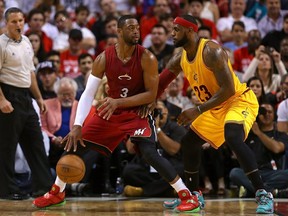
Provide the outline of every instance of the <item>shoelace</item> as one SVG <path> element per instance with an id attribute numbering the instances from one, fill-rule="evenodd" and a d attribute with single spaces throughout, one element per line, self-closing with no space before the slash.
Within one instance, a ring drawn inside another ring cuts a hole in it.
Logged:
<path id="1" fill-rule="evenodd" d="M 260 196 L 258 202 L 259 200 L 259 204 L 264 205 L 262 204 L 267 204 L 269 202 L 270 198 L 269 199 L 268 194 L 266 195 L 264 194 Z"/>

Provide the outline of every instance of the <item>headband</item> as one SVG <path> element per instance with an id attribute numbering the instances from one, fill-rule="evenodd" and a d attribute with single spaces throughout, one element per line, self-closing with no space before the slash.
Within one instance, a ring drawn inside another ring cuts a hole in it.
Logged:
<path id="1" fill-rule="evenodd" d="M 193 32 L 198 32 L 198 26 L 193 23 L 186 20 L 180 17 L 176 17 L 173 22 L 174 24 L 178 24 L 184 27 L 189 28 L 191 28 L 195 31 Z"/>

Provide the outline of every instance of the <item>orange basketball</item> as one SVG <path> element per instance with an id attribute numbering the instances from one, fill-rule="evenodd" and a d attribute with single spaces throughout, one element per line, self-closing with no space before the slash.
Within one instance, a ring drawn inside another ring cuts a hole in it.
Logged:
<path id="1" fill-rule="evenodd" d="M 57 164 L 56 168 L 56 172 L 59 178 L 66 183 L 70 184 L 79 182 L 80 181 L 81 181 L 84 176 L 85 172 L 85 165 L 82 159 L 78 156 L 73 154 L 69 154 L 62 157 L 60 159 Z"/>

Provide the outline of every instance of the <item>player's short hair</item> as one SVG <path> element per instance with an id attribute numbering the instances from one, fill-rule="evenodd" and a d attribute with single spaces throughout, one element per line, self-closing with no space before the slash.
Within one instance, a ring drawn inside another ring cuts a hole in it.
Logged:
<path id="1" fill-rule="evenodd" d="M 24 14 L 22 10 L 16 7 L 10 7 L 12 8 L 8 8 L 5 12 L 4 16 L 6 21 L 8 21 L 8 18 L 10 14 L 15 13 L 22 13 L 23 17 L 24 15 Z"/>
<path id="2" fill-rule="evenodd" d="M 136 17 L 132 15 L 125 15 L 121 16 L 118 20 L 118 23 L 117 24 L 118 28 L 123 28 L 123 27 L 125 24 L 126 20 L 131 19 L 136 19 Z"/>

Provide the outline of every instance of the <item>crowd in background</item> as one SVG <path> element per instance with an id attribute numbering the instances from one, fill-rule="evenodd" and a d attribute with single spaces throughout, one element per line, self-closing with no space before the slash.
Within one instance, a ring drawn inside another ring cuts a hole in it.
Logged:
<path id="1" fill-rule="evenodd" d="M 55 173 L 55 166 L 63 151 L 62 139 L 68 134 L 74 122 L 78 101 L 85 88 L 86 81 L 92 69 L 93 60 L 107 47 L 117 43 L 117 19 L 124 14 L 134 14 L 140 23 L 141 43 L 157 57 L 159 74 L 168 61 L 178 50 L 174 48 L 171 36 L 174 17 L 189 14 L 197 18 L 199 28 L 198 35 L 220 44 L 230 57 L 231 66 L 241 81 L 247 83 L 257 96 L 261 110 L 256 125 L 250 133 L 255 136 L 270 130 L 285 134 L 288 132 L 288 0 L 282 0 L 148 0 L 26 0 L 22 1 L 12 0 L 6 1 L 0 0 L 0 32 L 5 34 L 5 25 L 4 10 L 10 7 L 20 7 L 25 14 L 25 24 L 23 32 L 29 39 L 34 51 L 34 62 L 39 88 L 48 110 L 40 116 L 42 129 L 44 136 L 52 173 Z M 81 183 L 68 186 L 68 195 L 88 195 L 100 193 L 123 193 L 128 196 L 161 196 L 174 195 L 167 183 L 150 167 L 138 158 L 129 139 L 122 142 L 111 158 L 107 158 L 96 152 L 91 151 L 84 158 L 87 172 Z M 179 126 L 175 123 L 178 115 L 184 110 L 200 104 L 194 92 L 190 89 L 185 76 L 180 76 L 171 83 L 158 101 L 157 109 L 154 113 L 159 138 L 157 146 L 161 155 L 166 158 L 183 174 L 183 168 L 180 157 L 181 152 L 180 141 L 187 128 Z M 217 151 L 207 143 L 203 147 L 201 178 L 204 195 L 227 195 L 227 191 L 236 184 L 238 187 L 245 186 L 241 181 L 238 185 L 234 169 L 239 167 L 234 154 L 225 144 Z M 253 148 L 260 169 L 288 170 L 288 139 L 281 137 L 280 141 L 284 143 L 285 148 L 274 148 L 267 146 L 263 140 L 259 141 L 263 148 Z M 30 171 L 28 166 L 22 166 L 21 161 L 25 161 L 19 148 L 15 167 L 16 177 L 24 190 L 29 190 Z M 97 101 L 109 94 L 109 86 L 104 78 L 95 98 L 93 109 L 97 106 Z M 276 196 L 280 190 L 288 189 L 288 179 L 283 185 L 275 187 L 269 185 Z M 247 193 L 242 196 L 249 196 L 249 185 L 243 190 Z M 269 137 L 276 138 L 273 132 Z M 268 160 L 268 166 L 262 167 Z"/>

